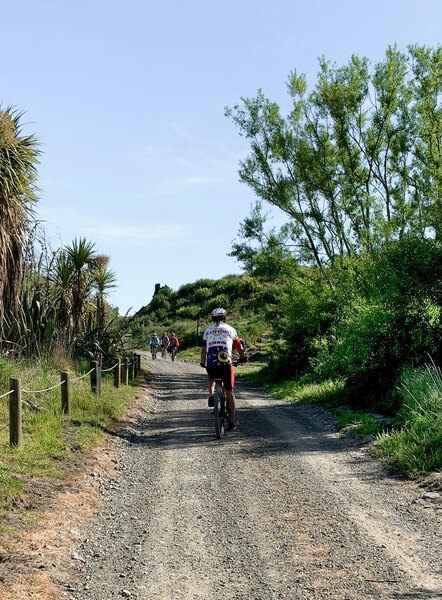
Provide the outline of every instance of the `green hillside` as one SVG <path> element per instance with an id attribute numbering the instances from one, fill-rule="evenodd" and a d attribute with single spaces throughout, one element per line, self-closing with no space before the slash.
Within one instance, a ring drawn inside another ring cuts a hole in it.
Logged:
<path id="1" fill-rule="evenodd" d="M 237 329 L 240 336 L 253 345 L 259 337 L 271 334 L 272 328 L 271 323 L 277 314 L 281 284 L 276 280 L 263 279 L 247 274 L 242 275 L 228 275 L 218 280 L 202 279 L 183 285 L 176 292 L 167 286 L 160 287 L 154 294 L 149 304 L 141 308 L 134 317 L 131 328 L 134 343 L 145 347 L 153 331 L 157 333 L 174 331 L 180 338 L 183 348 L 199 345 L 201 332 L 210 321 L 210 311 L 217 306 L 223 306 L 228 312 L 227 321 Z"/>

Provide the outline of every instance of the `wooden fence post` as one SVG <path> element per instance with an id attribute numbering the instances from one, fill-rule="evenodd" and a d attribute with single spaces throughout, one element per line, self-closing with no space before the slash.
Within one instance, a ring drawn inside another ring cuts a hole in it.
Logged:
<path id="1" fill-rule="evenodd" d="M 138 374 L 138 362 L 136 353 L 133 353 L 132 356 L 134 372 L 134 378 L 136 378 Z"/>
<path id="2" fill-rule="evenodd" d="M 71 410 L 71 394 L 69 373 L 66 371 L 61 371 L 61 383 L 62 381 L 61 390 L 61 405 L 63 414 L 70 414 Z"/>
<path id="3" fill-rule="evenodd" d="M 134 361 L 133 356 L 132 354 L 129 360 L 129 379 L 132 380 L 134 379 L 134 371 L 135 373 L 134 366 Z"/>
<path id="4" fill-rule="evenodd" d="M 125 360 L 122 363 L 122 384 L 124 385 L 128 385 L 129 382 L 128 377 L 129 373 L 128 372 L 128 363 L 127 359 L 123 359 Z"/>
<path id="5" fill-rule="evenodd" d="M 139 354 L 136 355 L 137 357 L 138 371 L 140 371 L 141 367 L 141 355 Z"/>
<path id="6" fill-rule="evenodd" d="M 9 417 L 10 421 L 9 425 L 10 433 L 10 446 L 17 446 L 21 445 L 22 437 L 22 409 L 21 386 L 20 379 L 10 378 L 10 389 L 14 392 L 10 395 L 9 404 Z"/>
<path id="7" fill-rule="evenodd" d="M 98 392 L 98 396 L 101 396 L 102 390 L 102 364 L 99 362 L 97 366 L 97 372 Z"/>
<path id="8" fill-rule="evenodd" d="M 116 362 L 116 363 L 114 367 L 114 385 L 117 389 L 121 387 L 121 359 L 117 357 Z"/>
<path id="9" fill-rule="evenodd" d="M 91 372 L 90 376 L 91 386 L 91 391 L 99 396 L 101 391 L 101 370 L 97 361 L 91 361 L 90 364 Z"/>

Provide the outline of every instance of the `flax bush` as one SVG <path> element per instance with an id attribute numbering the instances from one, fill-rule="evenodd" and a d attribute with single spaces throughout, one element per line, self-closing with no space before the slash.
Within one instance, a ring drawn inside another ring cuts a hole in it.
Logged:
<path id="1" fill-rule="evenodd" d="M 375 452 L 390 465 L 403 475 L 412 476 L 427 472 L 440 470 L 442 466 L 442 375 L 440 369 L 433 364 L 416 370 L 405 369 L 399 383 L 399 390 L 403 397 L 403 404 L 398 413 L 398 421 L 399 429 L 380 435 L 377 441 Z"/>

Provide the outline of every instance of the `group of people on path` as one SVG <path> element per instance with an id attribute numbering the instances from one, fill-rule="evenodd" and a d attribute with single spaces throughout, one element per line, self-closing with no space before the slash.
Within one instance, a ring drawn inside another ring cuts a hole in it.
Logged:
<path id="1" fill-rule="evenodd" d="M 150 339 L 150 346 L 151 352 L 155 353 L 160 348 L 163 358 L 167 356 L 166 352 L 171 353 L 176 353 L 180 347 L 180 343 L 178 338 L 174 332 L 171 333 L 170 338 L 165 331 L 160 338 L 154 331 Z"/>

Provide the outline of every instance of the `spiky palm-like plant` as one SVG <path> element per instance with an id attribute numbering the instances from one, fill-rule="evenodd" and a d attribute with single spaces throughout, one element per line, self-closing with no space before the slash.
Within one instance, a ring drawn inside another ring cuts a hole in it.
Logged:
<path id="1" fill-rule="evenodd" d="M 39 152 L 36 139 L 33 135 L 23 135 L 21 123 L 22 113 L 18 112 L 11 108 L 0 109 L 0 335 L 2 332 L 5 315 L 16 313 L 19 299 L 22 264 L 22 249 L 31 212 L 32 203 L 36 200 L 36 180 L 37 176 L 36 167 L 38 160 Z"/>
<path id="2" fill-rule="evenodd" d="M 71 246 L 66 246 L 64 250 L 69 264 L 72 270 L 71 287 L 71 299 L 72 303 L 71 307 L 73 324 L 73 335 L 75 339 L 80 332 L 84 323 L 86 302 L 89 298 L 92 291 L 95 271 L 95 260 L 97 256 L 94 250 L 94 244 L 87 241 L 84 237 L 73 241 Z"/>
<path id="3" fill-rule="evenodd" d="M 107 311 L 106 298 L 109 291 L 116 287 L 116 274 L 108 268 L 109 257 L 105 256 L 99 256 L 96 260 L 96 266 L 94 276 L 94 285 L 96 292 L 97 329 L 100 331 L 104 330 L 107 324 Z"/>
<path id="4" fill-rule="evenodd" d="M 53 287 L 58 316 L 59 325 L 68 333 L 69 340 L 72 329 L 72 288 L 73 268 L 65 250 L 60 250 L 53 263 L 49 273 L 49 277 Z"/>

